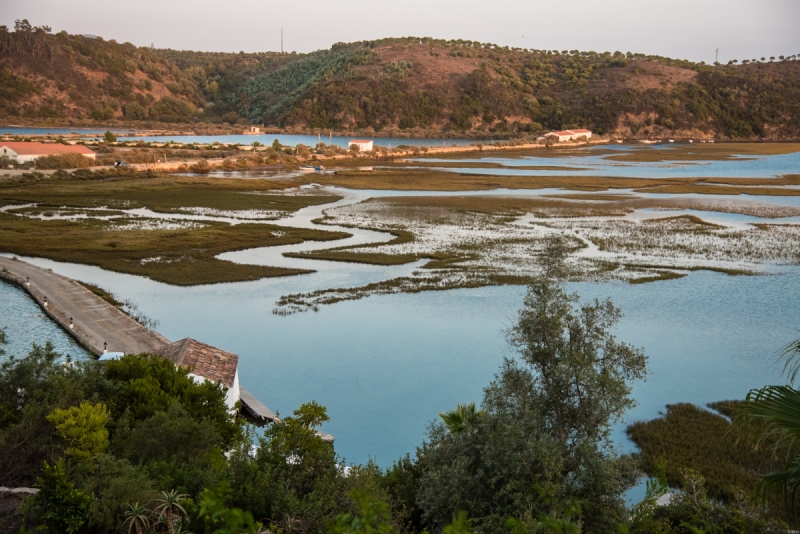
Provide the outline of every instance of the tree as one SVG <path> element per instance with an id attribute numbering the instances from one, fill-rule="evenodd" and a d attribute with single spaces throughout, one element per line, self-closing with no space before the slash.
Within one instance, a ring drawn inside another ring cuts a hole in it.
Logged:
<path id="1" fill-rule="evenodd" d="M 50 530 L 58 534 L 70 534 L 81 531 L 81 527 L 85 523 L 88 510 L 93 500 L 92 496 L 77 489 L 67 477 L 65 464 L 62 458 L 51 466 L 45 461 L 43 474 L 38 480 L 36 486 L 40 490 L 32 500 L 41 521 Z"/>
<path id="2" fill-rule="evenodd" d="M 117 140 L 116 136 L 109 130 L 107 130 L 104 135 L 104 137 L 105 141 L 110 143 L 112 142 L 116 142 Z"/>
<path id="3" fill-rule="evenodd" d="M 163 498 L 155 500 L 159 505 L 153 510 L 153 514 L 156 515 L 159 521 L 165 521 L 168 530 L 171 534 L 175 534 L 175 525 L 176 519 L 186 519 L 188 514 L 185 509 L 180 503 L 186 499 L 187 495 L 177 493 L 174 489 L 167 492 L 162 492 Z"/>
<path id="4" fill-rule="evenodd" d="M 144 530 L 149 529 L 151 511 L 138 503 L 129 504 L 129 509 L 125 512 L 124 517 L 125 518 L 124 525 L 128 525 L 128 533 L 135 529 L 137 534 L 143 534 Z"/>
<path id="5" fill-rule="evenodd" d="M 134 120 L 144 120 L 147 116 L 147 110 L 139 103 L 135 101 L 127 103 L 123 107 L 123 111 L 124 115 L 127 119 Z"/>
<path id="6" fill-rule="evenodd" d="M 105 426 L 110 417 L 110 413 L 104 404 L 93 404 L 84 400 L 79 406 L 66 409 L 56 409 L 47 416 L 47 420 L 54 424 L 58 433 L 67 442 L 66 454 L 74 456 L 79 459 L 88 459 L 106 450 L 109 444 L 109 433 Z"/>
<path id="7" fill-rule="evenodd" d="M 506 359 L 495 379 L 485 390 L 479 418 L 454 434 L 442 423 L 431 424 L 427 440 L 417 454 L 423 472 L 416 495 L 430 529 L 443 528 L 458 510 L 468 510 L 478 530 L 500 531 L 509 517 L 534 525 L 538 516 L 555 514 L 560 502 L 583 500 L 583 523 L 589 532 L 610 532 L 627 514 L 622 493 L 635 483 L 638 472 L 634 459 L 617 453 L 611 442 L 610 429 L 634 403 L 630 395 L 632 381 L 645 377 L 647 360 L 642 351 L 617 341 L 610 332 L 622 315 L 610 300 L 577 305 L 578 295 L 568 293 L 560 276 L 565 270 L 566 245 L 558 239 L 548 242 L 539 263 L 546 276 L 531 284 L 515 323 L 507 332 L 509 344 L 516 350 L 519 359 Z"/>
<path id="8" fill-rule="evenodd" d="M 800 338 L 783 348 L 782 357 L 786 360 L 784 370 L 788 375 L 789 384 L 784 386 L 769 385 L 749 392 L 742 407 L 739 418 L 743 420 L 750 418 L 763 420 L 768 426 L 759 439 L 760 444 L 773 439 L 775 451 L 794 445 L 800 436 L 800 391 L 793 386 L 800 371 Z M 757 486 L 757 492 L 765 499 L 769 493 L 774 492 L 784 496 L 788 502 L 793 502 L 797 491 L 800 486 L 800 453 L 790 460 L 785 470 L 764 476 Z"/>
<path id="9" fill-rule="evenodd" d="M 476 404 L 474 402 L 466 404 L 457 404 L 457 409 L 438 414 L 451 433 L 458 433 L 463 431 L 467 425 L 474 423 L 480 413 L 476 408 Z"/>

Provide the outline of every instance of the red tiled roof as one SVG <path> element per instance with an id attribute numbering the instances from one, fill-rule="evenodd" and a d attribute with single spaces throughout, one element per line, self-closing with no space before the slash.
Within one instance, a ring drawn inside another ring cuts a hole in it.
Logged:
<path id="1" fill-rule="evenodd" d="M 186 338 L 158 349 L 154 353 L 165 357 L 173 362 L 177 366 L 188 367 L 192 368 L 192 374 L 205 378 L 213 382 L 220 382 L 228 388 L 233 387 L 238 365 L 238 355 L 224 351 L 210 345 L 199 342 L 190 338 Z"/>
<path id="2" fill-rule="evenodd" d="M 571 132 L 576 133 L 591 133 L 591 131 L 587 129 L 574 129 L 576 130 L 571 130 Z"/>
<path id="3" fill-rule="evenodd" d="M 367 143 L 372 142 L 372 140 L 350 140 L 350 143 Z"/>
<path id="4" fill-rule="evenodd" d="M 94 155 L 95 153 L 86 147 L 79 145 L 64 145 L 57 143 L 25 142 L 10 142 L 0 141 L 0 148 L 7 147 L 20 155 L 60 155 L 74 153 L 86 155 Z"/>

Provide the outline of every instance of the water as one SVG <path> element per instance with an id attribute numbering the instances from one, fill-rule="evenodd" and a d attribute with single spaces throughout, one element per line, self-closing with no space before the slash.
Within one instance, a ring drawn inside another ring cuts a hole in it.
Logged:
<path id="1" fill-rule="evenodd" d="M 453 163 L 453 167 L 441 169 L 456 172 L 465 172 L 465 168 L 459 168 L 457 163 L 466 162 L 496 163 L 506 166 L 505 168 L 470 168 L 466 172 L 473 174 L 520 176 L 578 176 L 664 178 L 704 178 L 715 177 L 738 178 L 768 178 L 796 173 L 800 167 L 800 152 L 779 155 L 763 156 L 749 156 L 723 160 L 674 161 L 654 162 L 630 162 L 609 160 L 608 150 L 622 153 L 637 148 L 634 146 L 605 145 L 582 150 L 576 155 L 557 156 L 550 153 L 534 156 L 508 158 L 500 157 L 489 157 L 477 159 L 450 160 L 446 159 L 428 159 L 424 161 Z M 515 169 L 516 166 L 567 166 L 570 170 L 551 170 Z M 666 147 L 647 149 L 650 150 L 670 150 Z"/>
<path id="2" fill-rule="evenodd" d="M 312 399 L 328 407 L 332 421 L 324 429 L 336 435 L 336 450 L 351 462 L 364 462 L 371 456 L 383 467 L 421 443 L 426 423 L 458 402 L 480 401 L 481 392 L 508 353 L 502 331 L 511 324 L 524 295 L 523 287 L 511 286 L 380 296 L 322 307 L 319 312 L 280 317 L 270 313 L 278 296 L 297 290 L 310 280 L 300 277 L 187 288 L 174 287 L 129 275 L 107 272 L 97 268 L 30 259 L 33 263 L 52 268 L 56 272 L 108 288 L 120 297 L 134 299 L 143 313 L 160 321 L 159 331 L 173 341 L 189 336 L 241 355 L 240 382 L 272 409 L 285 414 Z M 789 268 L 774 276 L 732 277 L 717 273 L 697 272 L 681 279 L 641 285 L 581 283 L 570 286 L 586 299 L 611 297 L 626 314 L 617 332 L 620 339 L 644 348 L 650 359 L 650 378 L 633 389 L 639 406 L 628 414 L 627 422 L 655 417 L 668 403 L 687 402 L 702 404 L 722 399 L 743 398 L 749 389 L 781 381 L 780 368 L 776 363 L 778 349 L 799 335 L 800 268 Z M 357 281 L 342 272 L 357 266 L 338 264 L 342 270 L 308 276 L 326 277 L 313 284 Z M 615 439 L 628 447 L 622 424 L 615 431 Z M 9 312 L 4 298 L 0 310 L 4 319 Z"/>
<path id="3" fill-rule="evenodd" d="M 253 135 L 233 134 L 231 135 L 197 135 L 175 136 L 140 136 L 129 138 L 151 142 L 163 142 L 172 141 L 182 143 L 192 143 L 209 144 L 213 143 L 250 145 L 256 141 L 264 145 L 271 145 L 276 138 L 283 146 L 294 146 L 301 144 L 313 147 L 320 142 L 331 144 L 347 149 L 349 148 L 349 141 L 353 139 L 359 139 L 363 137 L 353 137 L 305 135 L 265 134 Z M 400 145 L 413 146 L 462 146 L 485 141 L 474 139 L 441 139 L 407 138 L 365 137 L 374 141 L 374 146 L 395 147 Z"/>
<path id="4" fill-rule="evenodd" d="M 20 287 L 0 280 L 0 329 L 6 329 L 8 344 L 0 347 L 6 352 L 6 357 L 11 356 L 21 357 L 27 354 L 33 343 L 42 344 L 48 340 L 52 342 L 56 350 L 64 355 L 68 354 L 74 359 L 86 358 L 89 354 L 70 336 L 45 314 L 30 296 Z"/>
<path id="5" fill-rule="evenodd" d="M 422 442 L 426 424 L 459 402 L 480 401 L 482 392 L 509 352 L 503 334 L 521 305 L 525 288 L 513 286 L 378 296 L 321 307 L 320 311 L 282 317 L 271 313 L 281 295 L 327 288 L 352 287 L 409 274 L 418 264 L 388 267 L 284 258 L 278 252 L 342 245 L 310 242 L 285 248 L 261 248 L 223 254 L 223 258 L 243 262 L 317 269 L 316 274 L 198 287 L 175 287 L 130 275 L 104 271 L 94 267 L 23 258 L 58 273 L 107 288 L 121 299 L 132 299 L 144 314 L 160 321 L 159 331 L 173 341 L 189 336 L 240 355 L 240 382 L 270 408 L 285 415 L 311 399 L 327 406 L 332 420 L 322 429 L 336 435 L 336 450 L 350 462 L 362 463 L 371 457 L 384 467 Z M 627 423 L 656 417 L 666 404 L 681 402 L 705 403 L 745 396 L 750 389 L 783 381 L 776 356 L 780 348 L 799 335 L 800 268 L 774 268 L 775 275 L 751 277 L 696 271 L 681 279 L 638 285 L 617 282 L 571 284 L 585 299 L 611 297 L 626 314 L 616 332 L 620 339 L 643 348 L 650 359 L 650 377 L 632 390 L 638 404 L 614 430 L 614 440 L 627 450 L 633 449 L 623 433 Z M 43 341 L 52 335 L 71 342 L 60 329 L 48 321 L 28 298 L 27 305 L 50 330 L 31 320 L 8 322 L 20 316 L 18 299 L 27 299 L 20 289 L 0 285 L 0 326 L 7 324 L 10 339 L 23 339 L 19 354 L 34 340 Z M 380 195 L 525 195 L 564 192 L 557 190 L 504 190 L 464 192 L 366 191 L 334 190 L 346 196 L 342 203 Z M 755 202 L 800 207 L 800 197 L 726 196 L 679 195 L 717 202 Z M 759 167 L 758 176 L 774 176 L 796 160 L 779 155 L 735 163 Z M 742 225 L 766 220 L 743 215 L 683 210 L 717 223 Z M 279 223 L 308 227 L 326 206 L 307 208 Z M 353 243 L 388 239 L 387 234 L 349 228 Z M 661 167 L 636 164 L 640 176 L 665 172 Z M 641 497 L 641 488 L 629 492 L 629 498 Z M 678 195 L 640 195 L 669 199 Z M 182 218 L 186 215 L 158 215 L 165 218 Z M 730 162 L 713 161 L 710 168 Z M 695 170 L 706 165 L 684 165 Z M 638 216 L 657 215 L 642 210 Z M 605 166 L 618 169 L 616 161 Z M 796 216 L 781 221 L 797 222 Z"/>

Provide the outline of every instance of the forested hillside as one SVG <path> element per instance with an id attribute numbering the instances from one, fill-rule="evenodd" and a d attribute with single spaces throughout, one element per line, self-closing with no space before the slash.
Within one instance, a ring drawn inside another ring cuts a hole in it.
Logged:
<path id="1" fill-rule="evenodd" d="M 553 129 L 587 127 L 599 133 L 628 137 L 662 137 L 787 138 L 800 136 L 800 63 L 795 56 L 738 61 L 715 66 L 635 53 L 523 50 L 470 41 L 405 38 L 345 44 L 307 54 L 256 53 L 244 54 L 159 50 L 63 33 L 52 34 L 47 26 L 35 27 L 20 20 L 13 31 L 0 27 L 0 122 L 80 119 L 107 122 L 111 120 L 165 122 L 258 123 L 300 130 L 329 129 L 386 132 L 515 135 Z"/>

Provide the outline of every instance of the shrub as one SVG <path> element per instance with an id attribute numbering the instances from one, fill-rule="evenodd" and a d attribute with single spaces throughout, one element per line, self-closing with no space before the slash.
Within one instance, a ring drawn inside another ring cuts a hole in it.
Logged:
<path id="1" fill-rule="evenodd" d="M 94 165 L 95 161 L 87 157 L 80 154 L 64 154 L 62 155 L 38 157 L 35 164 L 37 169 L 68 169 L 87 168 Z"/>

